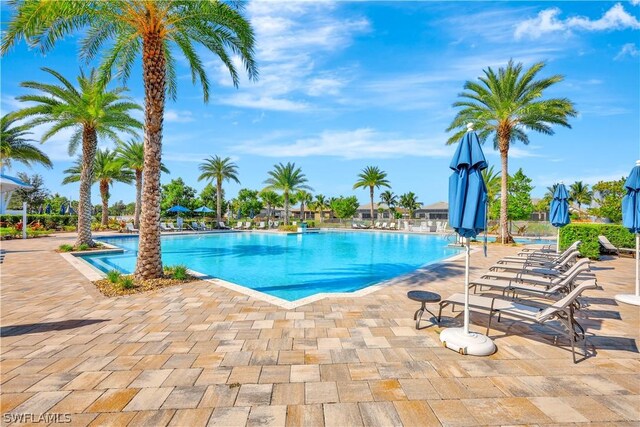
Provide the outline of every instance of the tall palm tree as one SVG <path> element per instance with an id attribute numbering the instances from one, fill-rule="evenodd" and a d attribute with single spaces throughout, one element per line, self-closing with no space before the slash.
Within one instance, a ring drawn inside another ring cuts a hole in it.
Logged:
<path id="1" fill-rule="evenodd" d="M 264 204 L 267 208 L 267 218 L 269 224 L 272 216 L 273 209 L 277 207 L 282 205 L 282 198 L 276 192 L 269 190 L 264 190 L 259 193 L 259 196 Z"/>
<path id="2" fill-rule="evenodd" d="M 25 138 L 32 133 L 26 131 L 30 128 L 24 125 L 12 126 L 17 119 L 8 113 L 0 118 L 0 168 L 10 167 L 12 161 L 19 162 L 29 166 L 33 163 L 38 163 L 48 168 L 52 168 L 53 166 L 51 161 L 45 153 L 31 143 L 33 140 Z"/>
<path id="3" fill-rule="evenodd" d="M 482 176 L 486 186 L 487 190 L 487 199 L 489 207 L 488 212 L 492 212 L 491 207 L 498 199 L 500 193 L 501 185 L 501 181 L 500 172 L 494 170 L 494 166 L 492 165 L 482 171 Z"/>
<path id="4" fill-rule="evenodd" d="M 197 181 L 205 180 L 214 181 L 216 182 L 216 193 L 217 197 L 216 201 L 217 223 L 222 222 L 222 183 L 225 181 L 234 181 L 239 184 L 237 165 L 231 161 L 229 157 L 224 158 L 224 159 L 216 155 L 208 159 L 199 165 L 199 170 L 202 172 Z"/>
<path id="5" fill-rule="evenodd" d="M 389 188 L 390 186 L 389 182 L 386 178 L 387 174 L 379 169 L 378 167 L 366 166 L 358 176 L 359 180 L 354 184 L 353 189 L 362 188 L 369 188 L 370 192 L 370 212 L 372 225 L 374 221 L 374 188 L 386 187 Z"/>
<path id="6" fill-rule="evenodd" d="M 320 215 L 320 223 L 324 222 L 323 221 L 323 214 L 324 210 L 328 209 L 329 205 L 328 201 L 325 196 L 321 194 L 317 194 L 314 201 L 312 202 L 310 206 L 315 212 L 319 211 Z"/>
<path id="7" fill-rule="evenodd" d="M 578 115 L 572 102 L 565 98 L 542 99 L 545 90 L 564 79 L 560 74 L 536 80 L 537 74 L 546 66 L 542 61 L 523 71 L 523 65 L 510 60 L 505 68 L 500 67 L 497 73 L 490 67 L 483 71 L 484 75 L 479 78 L 480 82 L 467 81 L 464 86 L 465 92 L 458 94 L 463 100 L 455 102 L 452 106 L 461 108 L 446 131 L 457 130 L 446 144 L 458 143 L 466 131 L 466 125 L 472 121 L 482 143 L 492 134 L 494 148 L 500 152 L 501 162 L 501 188 L 500 223 L 501 229 L 499 239 L 504 243 L 512 243 L 513 239 L 508 232 L 507 202 L 508 188 L 508 153 L 511 144 L 519 141 L 525 144 L 529 144 L 529 137 L 526 131 L 533 131 L 549 135 L 554 135 L 552 124 L 570 128 L 568 118 Z"/>
<path id="8" fill-rule="evenodd" d="M 285 225 L 288 225 L 290 201 L 290 195 L 300 190 L 313 190 L 310 186 L 306 185 L 307 180 L 306 176 L 302 173 L 301 168 L 296 168 L 294 163 L 288 162 L 285 166 L 281 163 L 274 165 L 274 170 L 268 172 L 269 178 L 263 182 L 268 185 L 265 189 L 280 191 L 283 193 L 284 199 L 285 217 L 284 219 Z"/>
<path id="9" fill-rule="evenodd" d="M 380 202 L 386 204 L 389 217 L 391 220 L 392 208 L 393 210 L 398 203 L 398 197 L 394 193 L 389 190 L 386 190 L 380 193 Z"/>
<path id="10" fill-rule="evenodd" d="M 589 186 L 581 181 L 577 181 L 571 185 L 569 191 L 569 199 L 574 202 L 578 205 L 578 216 L 581 212 L 581 208 L 582 204 L 590 204 L 593 198 L 593 192 L 589 188 Z"/>
<path id="11" fill-rule="evenodd" d="M 99 80 L 94 69 L 86 76 L 82 70 L 78 78 L 78 88 L 59 73 L 49 68 L 42 69 L 57 80 L 56 84 L 42 83 L 32 81 L 22 82 L 21 87 L 33 89 L 35 93 L 17 97 L 19 101 L 35 103 L 35 105 L 14 112 L 15 117 L 31 119 L 24 125 L 31 127 L 44 124 L 51 126 L 42 137 L 43 143 L 62 130 L 70 129 L 74 131 L 69 144 L 69 154 L 73 155 L 81 145 L 82 156 L 78 213 L 78 234 L 76 246 L 83 244 L 94 246 L 91 231 L 91 221 L 93 208 L 91 202 L 91 185 L 93 181 L 94 160 L 99 138 L 119 141 L 118 132 L 136 135 L 138 130 L 142 129 L 142 124 L 131 116 L 132 110 L 141 110 L 140 106 L 122 94 L 128 89 L 121 87 L 109 91 Z"/>
<path id="12" fill-rule="evenodd" d="M 175 0 L 129 0 L 93 1 L 59 0 L 55 1 L 34 0 L 16 2 L 17 10 L 5 29 L 1 50 L 4 55 L 18 40 L 25 39 L 29 45 L 40 47 L 45 53 L 54 47 L 56 42 L 74 32 L 83 30 L 83 37 L 80 43 L 82 59 L 90 61 L 106 46 L 100 70 L 104 81 L 108 81 L 113 68 L 126 82 L 138 56 L 142 57 L 142 75 L 145 91 L 145 159 L 139 248 L 135 274 L 138 279 L 158 278 L 163 275 L 160 245 L 160 174 L 163 121 L 166 94 L 176 99 L 177 75 L 173 51 L 177 47 L 190 66 L 193 81 L 200 80 L 205 103 L 209 98 L 209 82 L 205 66 L 199 54 L 199 44 L 219 58 L 227 69 L 235 87 L 240 82 L 234 59 L 240 60 L 250 79 L 257 79 L 258 73 L 254 58 L 254 34 L 251 25 L 241 12 L 242 2 Z"/>
<path id="13" fill-rule="evenodd" d="M 413 192 L 409 192 L 400 196 L 399 205 L 404 208 L 408 210 L 410 219 L 413 219 L 415 211 L 421 207 L 420 201 L 419 203 L 416 196 Z"/>
<path id="14" fill-rule="evenodd" d="M 119 142 L 117 146 L 116 151 L 119 160 L 122 166 L 134 172 L 135 176 L 136 195 L 134 215 L 134 228 L 139 229 L 141 207 L 144 164 L 144 143 L 131 140 L 127 142 Z M 161 171 L 165 173 L 169 173 L 169 170 L 161 163 Z"/>
<path id="15" fill-rule="evenodd" d="M 127 169 L 123 169 L 116 152 L 107 149 L 103 150 L 97 150 L 94 165 L 93 183 L 98 182 L 99 186 L 102 204 L 102 215 L 101 224 L 104 228 L 108 226 L 108 217 L 109 187 L 116 182 L 131 184 L 135 177 L 133 172 Z M 63 171 L 66 175 L 62 182 L 64 184 L 81 181 L 84 167 L 84 162 L 82 158 L 78 158 L 73 166 Z"/>
<path id="16" fill-rule="evenodd" d="M 305 221 L 305 210 L 313 200 L 313 195 L 304 190 L 299 190 L 295 195 L 296 201 L 300 203 L 300 217 L 301 221 Z"/>

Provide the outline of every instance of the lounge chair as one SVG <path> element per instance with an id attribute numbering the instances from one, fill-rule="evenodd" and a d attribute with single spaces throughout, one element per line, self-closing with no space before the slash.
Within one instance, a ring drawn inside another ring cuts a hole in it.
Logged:
<path id="1" fill-rule="evenodd" d="M 167 223 L 166 226 L 169 230 L 170 231 L 178 231 L 178 229 L 172 224 L 174 223 Z"/>
<path id="2" fill-rule="evenodd" d="M 210 229 L 210 228 L 206 226 L 205 222 L 200 222 L 199 225 L 201 231 L 209 231 Z"/>
<path id="3" fill-rule="evenodd" d="M 275 227 L 273 228 L 278 228 L 279 226 L 279 221 L 275 221 L 273 225 Z"/>
<path id="4" fill-rule="evenodd" d="M 588 272 L 589 260 L 585 258 L 580 260 L 565 272 L 555 275 L 531 272 L 529 271 L 517 273 L 503 272 L 495 272 L 487 271 L 480 279 L 487 279 L 500 280 L 514 282 L 522 282 L 535 285 L 551 287 L 574 275 L 576 271 L 585 271 L 583 266 L 587 266 L 587 270 Z"/>
<path id="5" fill-rule="evenodd" d="M 297 226 L 297 221 L 292 221 L 292 225 L 295 226 Z"/>
<path id="6" fill-rule="evenodd" d="M 387 222 L 383 222 L 381 227 L 379 228 L 384 229 L 389 229 L 388 223 Z"/>
<path id="7" fill-rule="evenodd" d="M 375 223 L 374 228 L 379 229 L 382 227 L 381 222 L 379 221 Z"/>
<path id="8" fill-rule="evenodd" d="M 218 227 L 221 229 L 230 229 L 230 227 L 226 226 L 225 222 L 223 221 L 219 221 L 218 223 Z"/>
<path id="9" fill-rule="evenodd" d="M 426 221 L 421 221 L 420 224 L 420 231 L 422 232 L 424 232 L 428 231 L 427 226 L 427 225 Z"/>
<path id="10" fill-rule="evenodd" d="M 558 254 L 554 251 L 553 252 L 539 251 L 531 251 L 525 252 L 524 250 L 520 252 L 515 256 L 506 256 L 497 262 L 503 261 L 508 262 L 506 261 L 524 262 L 528 260 L 553 261 L 558 261 L 569 255 L 572 252 L 578 250 L 581 243 L 581 241 L 576 241 L 566 249 L 562 253 Z"/>
<path id="11" fill-rule="evenodd" d="M 245 222 L 243 229 L 247 230 L 251 228 L 251 222 L 247 222 L 249 221 Z"/>
<path id="12" fill-rule="evenodd" d="M 603 254 L 608 254 L 619 255 L 619 251 L 617 247 L 616 247 L 608 240 L 606 236 L 601 235 L 597 237 L 600 244 L 600 252 Z"/>
<path id="13" fill-rule="evenodd" d="M 266 227 L 266 225 L 264 221 L 260 221 L 262 222 L 259 222 L 259 224 L 257 228 L 260 229 L 265 229 Z"/>
<path id="14" fill-rule="evenodd" d="M 577 339 L 582 338 L 586 357 L 586 338 L 584 328 L 576 321 L 574 315 L 578 298 L 586 289 L 595 289 L 597 285 L 592 280 L 579 285 L 560 300 L 548 305 L 538 304 L 532 304 L 527 301 L 509 301 L 504 299 L 475 295 L 470 295 L 469 304 L 470 309 L 474 310 L 489 311 L 489 316 L 486 334 L 490 331 L 492 317 L 497 313 L 499 323 L 502 315 L 510 316 L 522 321 L 528 321 L 538 324 L 544 324 L 551 329 L 568 336 L 571 346 L 573 360 L 576 364 L 575 347 Z M 440 321 L 443 307 L 449 306 L 464 305 L 464 294 L 457 293 L 441 301 L 438 317 L 438 322 Z M 560 326 L 548 322 L 558 319 Z"/>
<path id="15" fill-rule="evenodd" d="M 237 226 L 232 227 L 235 229 L 242 229 L 243 225 L 244 224 L 240 221 L 238 221 L 236 225 Z"/>
<path id="16" fill-rule="evenodd" d="M 201 231 L 201 229 L 200 225 L 195 222 L 191 222 L 191 228 L 196 231 Z"/>
<path id="17" fill-rule="evenodd" d="M 389 228 L 390 229 L 395 230 L 396 228 L 396 224 L 397 223 L 394 222 L 390 223 Z"/>
<path id="18" fill-rule="evenodd" d="M 567 255 L 555 261 L 550 261 L 533 259 L 511 260 L 500 260 L 488 269 L 491 271 L 510 271 L 515 272 L 533 270 L 548 270 L 558 273 L 565 271 L 575 263 L 581 252 L 574 250 Z"/>
<path id="19" fill-rule="evenodd" d="M 134 228 L 134 227 L 133 223 L 127 223 L 125 226 L 125 232 L 130 233 L 138 233 L 139 231 L 139 229 Z"/>
<path id="20" fill-rule="evenodd" d="M 165 222 L 161 222 L 160 225 L 160 230 L 163 231 L 174 231 L 170 228 L 169 228 Z"/>

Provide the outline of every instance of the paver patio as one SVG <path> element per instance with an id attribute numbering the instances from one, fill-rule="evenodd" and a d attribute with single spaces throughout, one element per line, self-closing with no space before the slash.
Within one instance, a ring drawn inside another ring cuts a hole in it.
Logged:
<path id="1" fill-rule="evenodd" d="M 70 414 L 70 425 L 195 425 L 330 426 L 555 424 L 588 422 L 640 425 L 640 355 L 638 351 L 640 309 L 615 303 L 614 294 L 633 291 L 634 261 L 629 258 L 608 258 L 593 265 L 601 288 L 584 294 L 589 306 L 579 312 L 589 336 L 590 357 L 574 366 L 566 346 L 554 346 L 551 339 L 537 333 L 545 329 L 502 320 L 491 332 L 499 351 L 488 358 L 465 357 L 441 347 L 436 326 L 417 331 L 412 317 L 419 304 L 406 298 L 407 290 L 432 290 L 444 296 L 462 290 L 463 260 L 443 262 L 437 269 L 419 272 L 396 285 L 356 298 L 328 298 L 289 311 L 205 281 L 149 293 L 117 298 L 102 297 L 88 280 L 52 249 L 72 241 L 72 235 L 1 243 L 7 254 L 1 265 L 1 410 L 3 425 L 18 420 L 18 414 Z M 500 257 L 517 252 L 516 248 L 489 247 L 489 257 L 473 254 L 472 277 L 477 276 Z M 447 310 L 445 327 L 461 322 Z M 486 316 L 472 315 L 475 325 L 486 325 Z"/>

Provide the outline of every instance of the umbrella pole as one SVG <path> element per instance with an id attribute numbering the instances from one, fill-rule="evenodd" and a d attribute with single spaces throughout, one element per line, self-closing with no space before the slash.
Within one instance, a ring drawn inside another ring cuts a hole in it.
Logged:
<path id="1" fill-rule="evenodd" d="M 560 227 L 558 227 L 557 232 L 557 244 L 556 253 L 559 254 L 560 252 Z"/>
<path id="2" fill-rule="evenodd" d="M 465 290 L 465 298 L 464 321 L 464 332 L 467 336 L 469 333 L 469 288 L 470 250 L 469 238 L 467 237 L 465 240 L 465 278 L 464 282 Z"/>
<path id="3" fill-rule="evenodd" d="M 636 234 L 636 251 L 635 255 L 636 265 L 636 274 L 635 289 L 635 293 L 636 297 L 640 298 L 640 234 Z"/>

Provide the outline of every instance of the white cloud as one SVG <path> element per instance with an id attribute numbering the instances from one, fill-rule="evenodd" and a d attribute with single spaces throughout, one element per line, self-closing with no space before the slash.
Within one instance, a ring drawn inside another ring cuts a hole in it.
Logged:
<path id="1" fill-rule="evenodd" d="M 635 6 L 640 5 L 640 0 L 631 0 L 631 2 L 630 0 L 631 4 Z"/>
<path id="2" fill-rule="evenodd" d="M 270 141 L 266 143 L 252 141 L 241 144 L 235 147 L 239 152 L 268 157 L 295 157 L 326 156 L 347 159 L 386 158 L 395 158 L 407 156 L 430 157 L 446 158 L 452 156 L 455 146 L 445 146 L 446 135 L 426 138 L 416 137 L 404 137 L 389 133 L 380 132 L 370 128 L 362 128 L 348 131 L 324 131 L 317 135 L 295 139 L 295 142 L 278 142 L 286 138 L 279 138 L 269 137 Z"/>
<path id="3" fill-rule="evenodd" d="M 166 122 L 183 123 L 192 122 L 195 120 L 192 113 L 190 111 L 182 110 L 177 110 L 167 109 L 164 114 L 164 121 Z"/>
<path id="4" fill-rule="evenodd" d="M 640 29 L 640 21 L 635 17 L 627 12 L 621 4 L 618 3 L 613 6 L 598 19 L 592 21 L 589 17 L 578 16 L 570 17 L 564 20 L 560 19 L 561 10 L 558 8 L 550 8 L 539 12 L 537 17 L 526 20 L 516 25 L 514 36 L 518 39 L 525 38 L 538 39 L 543 36 L 552 33 L 569 33 L 573 30 L 596 31 L 625 30 L 623 29 Z"/>
<path id="5" fill-rule="evenodd" d="M 636 57 L 640 55 L 640 51 L 637 46 L 633 43 L 627 43 L 622 46 L 622 47 L 618 54 L 614 58 L 615 60 L 619 60 L 627 56 L 634 57 Z"/>

